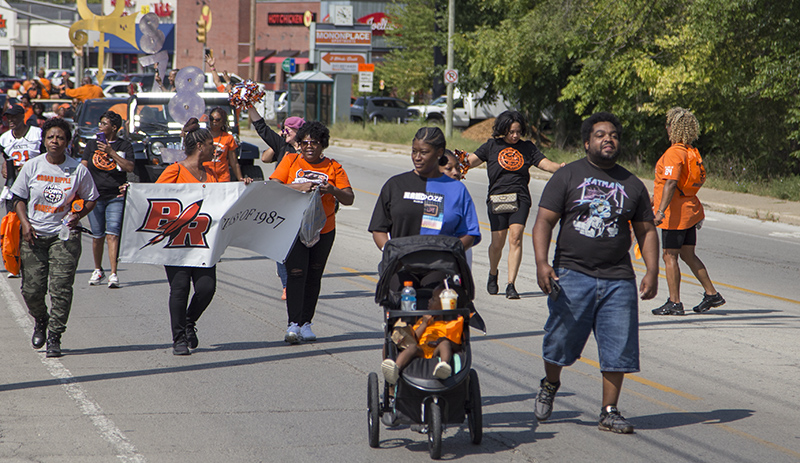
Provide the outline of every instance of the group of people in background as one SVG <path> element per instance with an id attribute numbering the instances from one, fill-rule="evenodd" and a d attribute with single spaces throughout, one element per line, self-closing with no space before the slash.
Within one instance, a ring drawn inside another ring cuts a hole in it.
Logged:
<path id="1" fill-rule="evenodd" d="M 487 293 L 499 293 L 499 265 L 506 240 L 509 244 L 506 299 L 520 299 L 515 284 L 522 257 L 522 239 L 532 202 L 528 186 L 531 166 L 553 173 L 542 194 L 533 231 L 537 284 L 548 297 L 549 314 L 543 341 L 544 372 L 534 410 L 538 421 L 550 418 L 563 367 L 574 364 L 593 331 L 600 353 L 603 392 L 599 429 L 620 433 L 633 433 L 633 427 L 616 409 L 625 373 L 639 372 L 638 301 L 656 297 L 659 242 L 655 227 L 661 228 L 669 299 L 652 313 L 656 315 L 683 315 L 678 257 L 686 263 L 706 291 L 695 312 L 701 313 L 725 303 L 695 252 L 697 233 L 705 214 L 696 194 L 705 181 L 705 170 L 698 150 L 692 146 L 700 131 L 695 115 L 680 107 L 667 112 L 666 127 L 671 145 L 658 162 L 653 198 L 639 179 L 618 164 L 623 125 L 610 113 L 597 113 L 584 121 L 581 131 L 586 157 L 566 165 L 548 160 L 532 142 L 522 139 L 530 128 L 522 113 L 507 110 L 495 120 L 492 137 L 465 160 L 470 168 L 486 163 L 489 184 L 486 202 L 491 229 Z M 65 120 L 54 118 L 44 122 L 42 130 L 24 123 L 24 108 L 16 105 L 4 112 L 11 128 L 0 140 L 9 162 L 3 164 L 3 177 L 17 179 L 9 183 L 13 199 L 9 203 L 21 222 L 22 295 L 35 322 L 32 344 L 38 349 L 47 343 L 47 356 L 60 356 L 60 336 L 65 331 L 72 298 L 72 286 L 80 252 L 80 218 L 89 215 L 95 269 L 89 283 L 93 285 L 106 278 L 101 267 L 104 244 L 108 245 L 111 271 L 109 287 L 119 286 L 116 266 L 126 174 L 134 167 L 131 143 L 116 137 L 122 122 L 118 114 L 109 111 L 100 117 L 99 138 L 88 142 L 80 163 L 65 155 L 71 132 Z M 337 206 L 353 204 L 355 196 L 343 165 L 323 154 L 330 141 L 330 132 L 323 124 L 292 117 L 285 120 L 281 134 L 272 130 L 252 106 L 247 111 L 257 133 L 269 145 L 261 161 L 278 163 L 270 179 L 303 193 L 319 192 L 327 220 L 317 241 L 308 246 L 297 239 L 284 263 L 277 263 L 287 310 L 286 342 L 292 344 L 317 339 L 311 328 L 321 287 L 321 279 L 335 239 Z M 482 240 L 474 202 L 463 183 L 459 160 L 447 149 L 445 136 L 438 127 L 423 127 L 416 133 L 411 144 L 412 170 L 389 178 L 381 189 L 368 229 L 379 250 L 392 238 L 427 234 L 455 236 L 468 251 Z M 226 131 L 227 113 L 218 107 L 210 112 L 207 129 L 191 118 L 182 131 L 186 159 L 168 167 L 156 183 L 252 182 L 242 174 L 235 156 L 237 143 Z M 174 355 L 189 355 L 198 345 L 196 322 L 212 301 L 216 286 L 216 268 L 165 266 L 170 288 L 169 305 Z M 634 240 L 639 244 L 647 271 L 637 289 L 629 251 Z M 552 264 L 548 261 L 550 242 L 555 225 L 560 225 Z M 44 300 L 48 279 L 52 305 L 49 315 Z M 55 177 L 71 188 L 57 191 L 51 187 Z M 70 231 L 66 239 L 57 237 L 64 220 Z M 77 194 L 83 201 L 82 208 L 69 208 Z M 45 156 L 38 156 L 42 144 Z"/>

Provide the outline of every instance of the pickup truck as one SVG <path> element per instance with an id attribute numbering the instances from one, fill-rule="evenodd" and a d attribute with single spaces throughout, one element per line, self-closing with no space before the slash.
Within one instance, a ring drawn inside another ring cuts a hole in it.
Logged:
<path id="1" fill-rule="evenodd" d="M 495 117 L 504 111 L 510 109 L 506 101 L 501 98 L 490 104 L 478 104 L 479 95 L 469 94 L 463 96 L 456 90 L 454 94 L 453 121 L 453 126 L 465 128 L 489 118 Z M 443 95 L 435 99 L 428 105 L 421 105 L 411 106 L 407 109 L 419 111 L 419 119 L 433 123 L 444 123 L 444 119 L 446 114 L 446 96 Z"/>

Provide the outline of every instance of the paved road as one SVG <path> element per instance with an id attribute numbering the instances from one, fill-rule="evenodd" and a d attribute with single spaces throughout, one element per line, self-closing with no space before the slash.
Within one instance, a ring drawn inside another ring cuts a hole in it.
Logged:
<path id="1" fill-rule="evenodd" d="M 31 323 L 19 298 L 18 280 L 0 280 L 0 319 L 4 351 L 0 389 L 0 461 L 75 462 L 143 461 L 156 462 L 316 462 L 429 461 L 425 437 L 406 428 L 381 431 L 381 449 L 369 449 L 366 437 L 366 375 L 379 369 L 382 319 L 372 300 L 379 254 L 365 231 L 378 189 L 389 175 L 411 168 L 409 158 L 386 153 L 331 147 L 327 153 L 343 163 L 357 192 L 356 204 L 342 209 L 337 217 L 337 240 L 328 264 L 314 328 L 320 339 L 315 343 L 289 347 L 282 342 L 286 316 L 272 262 L 244 250 L 229 249 L 218 267 L 219 285 L 214 301 L 199 323 L 200 348 L 190 357 L 172 357 L 166 305 L 168 289 L 162 267 L 122 264 L 120 290 L 86 285 L 92 269 L 89 240 L 85 240 L 63 359 L 48 359 L 30 348 Z M 471 462 L 617 461 L 776 462 L 800 460 L 797 401 L 800 312 L 800 228 L 710 212 L 697 249 L 729 304 L 708 314 L 661 319 L 648 314 L 667 297 L 663 278 L 658 298 L 640 305 L 642 372 L 627 378 L 620 408 L 637 427 L 635 436 L 618 436 L 596 430 L 600 387 L 595 344 L 590 340 L 583 359 L 565 371 L 552 419 L 540 424 L 532 416 L 533 397 L 542 371 L 540 350 L 547 304 L 535 284 L 530 236 L 525 239 L 526 254 L 518 284 L 523 300 L 511 301 L 479 291 L 475 302 L 489 326 L 489 336 L 474 336 L 473 350 L 483 392 L 485 435 L 482 446 L 470 445 L 466 426 L 449 428 L 444 438 L 444 459 Z M 487 271 L 486 240 L 474 250 L 474 272 L 480 289 Z M 485 197 L 486 175 L 478 169 L 465 182 L 475 198 Z M 689 304 L 700 297 L 701 288 L 687 276 L 683 294 Z M 537 197 L 545 182 L 533 181 L 530 188 Z M 487 223 L 483 207 L 478 208 L 482 223 Z"/>

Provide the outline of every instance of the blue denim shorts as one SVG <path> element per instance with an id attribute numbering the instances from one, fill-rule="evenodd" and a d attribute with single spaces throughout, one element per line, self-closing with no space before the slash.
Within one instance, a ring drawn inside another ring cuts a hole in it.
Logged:
<path id="1" fill-rule="evenodd" d="M 98 199 L 94 208 L 88 215 L 93 238 L 102 238 L 106 235 L 112 235 L 119 236 L 121 232 L 122 219 L 124 204 L 124 197 L 116 197 L 105 200 Z"/>
<path id="2" fill-rule="evenodd" d="M 603 279 L 592 277 L 577 271 L 563 268 L 557 268 L 558 281 L 562 288 L 557 300 L 548 299 L 549 317 L 544 328 L 546 332 L 543 341 L 543 359 L 549 363 L 564 366 L 570 366 L 579 359 L 589 337 L 593 330 L 598 347 L 600 368 L 603 372 L 639 372 L 639 359 L 638 326 L 638 295 L 635 279 Z"/>

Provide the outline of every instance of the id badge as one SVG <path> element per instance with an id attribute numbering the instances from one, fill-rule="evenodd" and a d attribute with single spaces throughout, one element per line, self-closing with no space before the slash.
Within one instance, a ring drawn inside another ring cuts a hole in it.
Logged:
<path id="1" fill-rule="evenodd" d="M 423 204 L 423 211 L 421 228 L 432 230 L 441 231 L 443 223 L 444 211 L 444 196 L 439 194 L 432 193 L 428 193 Z"/>

